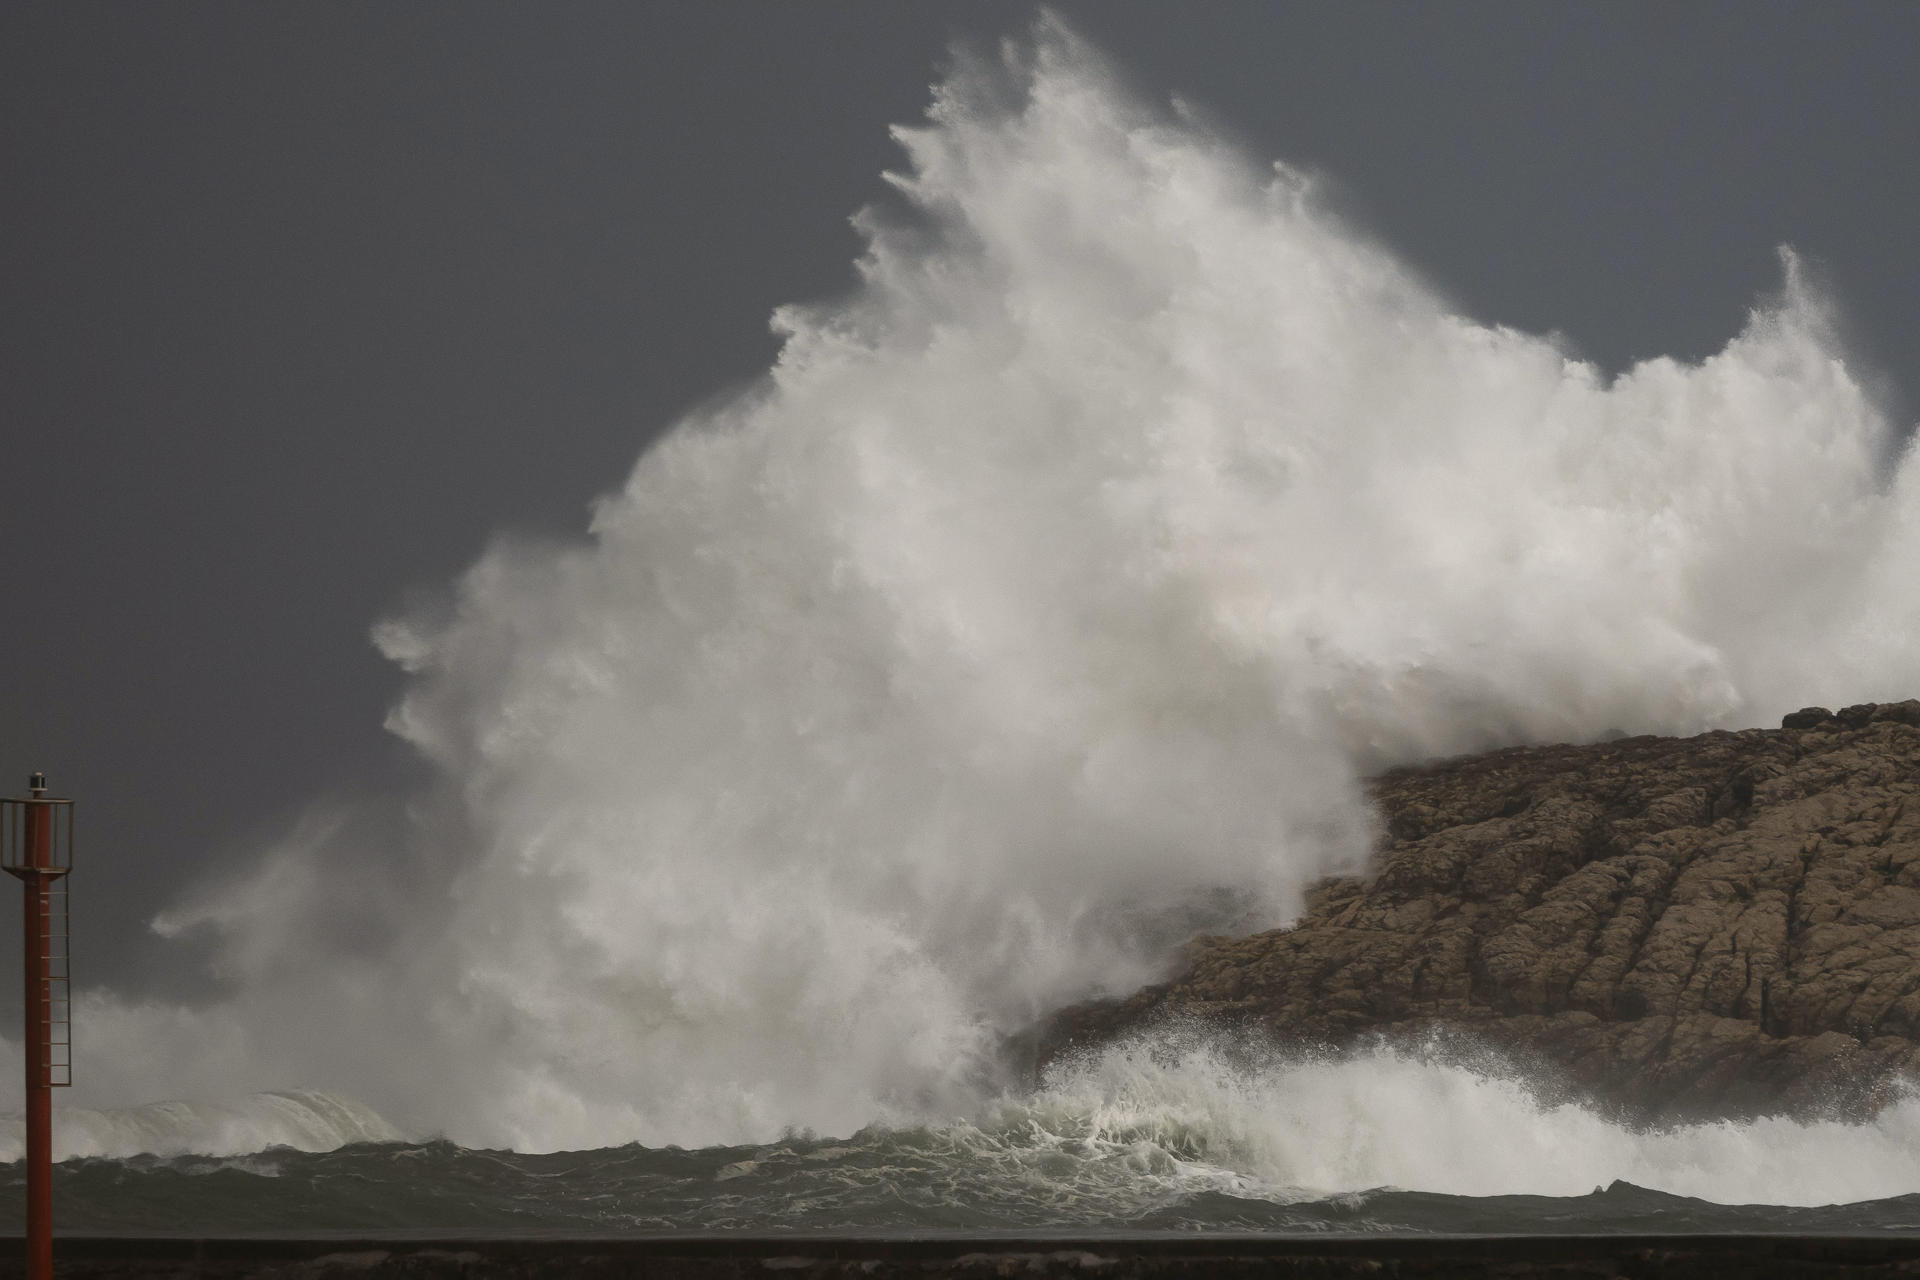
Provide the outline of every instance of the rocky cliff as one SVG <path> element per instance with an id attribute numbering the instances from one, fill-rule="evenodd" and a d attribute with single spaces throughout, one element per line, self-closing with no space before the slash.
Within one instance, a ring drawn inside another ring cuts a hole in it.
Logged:
<path id="1" fill-rule="evenodd" d="M 1920 1065 L 1920 701 L 1794 712 L 1779 729 L 1711 733 L 1690 739 L 1630 738 L 1592 745 L 1519 748 L 1393 772 L 1373 784 L 1384 833 L 1370 878 L 1322 883 L 1297 924 L 1251 937 L 1195 939 L 1176 978 L 1119 1002 L 1082 1006 L 1058 1016 L 1043 1035 L 1043 1057 L 1172 1016 L 1200 1016 L 1268 1030 L 1284 1044 L 1340 1047 L 1373 1035 L 1491 1046 L 1640 1121 L 1765 1113 L 1853 1112 L 1875 1105 L 1900 1075 Z"/>

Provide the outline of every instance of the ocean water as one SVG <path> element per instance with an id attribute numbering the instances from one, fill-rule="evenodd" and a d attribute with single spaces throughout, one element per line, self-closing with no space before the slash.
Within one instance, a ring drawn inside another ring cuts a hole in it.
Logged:
<path id="1" fill-rule="evenodd" d="M 623 1226 L 1234 1225 L 1423 1229 L 1443 1221 L 1724 1221 L 1752 1203 L 1898 1224 L 1920 1184 L 1914 1103 L 1859 1124 L 1765 1121 L 1643 1133 L 1538 1097 L 1501 1069 L 1371 1055 L 1318 1061 L 1170 1040 L 1116 1047 L 1026 1088 L 1000 1065 L 1001 1045 L 1056 1007 L 1156 980 L 1188 936 L 1284 925 L 1318 877 L 1365 870 L 1375 831 L 1360 779 L 1394 764 L 1497 746 L 1776 723 L 1783 711 L 1920 694 L 1920 462 L 1841 342 L 1837 309 L 1791 252 L 1719 353 L 1603 371 L 1550 338 L 1470 316 L 1326 207 L 1311 173 L 1242 152 L 1178 105 L 1143 101 L 1073 33 L 1049 17 L 996 49 L 958 56 L 855 226 L 865 242 L 847 295 L 779 310 L 776 365 L 664 432 L 570 543 L 498 539 L 461 578 L 372 633 L 409 682 L 387 723 L 431 768 L 418 791 L 315 804 L 236 870 L 193 885 L 154 917 L 155 932 L 208 958 L 217 995 L 174 1004 L 95 988 L 75 992 L 76 1085 L 60 1126 L 62 1222 L 79 1226 Z"/>
<path id="2" fill-rule="evenodd" d="M 57 1221 L 68 1232 L 299 1233 L 305 1231 L 509 1233 L 748 1232 L 1267 1231 L 1296 1233 L 1729 1232 L 1861 1233 L 1920 1230 L 1920 1095 L 1895 1101 L 1870 1122 L 1764 1120 L 1631 1130 L 1576 1104 L 1546 1102 L 1495 1062 L 1467 1065 L 1382 1050 L 1324 1058 L 1258 1054 L 1191 1029 L 1138 1038 L 1055 1066 L 1039 1086 L 948 1124 L 866 1128 L 840 1138 L 792 1132 L 773 1142 L 688 1148 L 625 1146 L 534 1154 L 407 1139 L 361 1105 L 320 1094 L 269 1094 L 227 1105 L 63 1114 L 58 1128 Z M 0 1177 L 0 1220 L 20 1209 L 25 1177 L 17 1160 Z M 0 1139 L 19 1151 L 18 1122 Z"/>
<path id="3" fill-rule="evenodd" d="M 1179 1163 L 1172 1153 L 1137 1153 L 1123 1170 L 1077 1170 L 1088 1156 L 1072 1149 L 1019 1151 L 1005 1136 L 918 1131 L 858 1135 L 841 1141 L 797 1139 L 768 1146 L 695 1149 L 628 1147 L 539 1155 L 461 1148 L 448 1143 L 357 1145 L 317 1154 L 280 1147 L 248 1157 L 152 1157 L 76 1160 L 59 1166 L 54 1183 L 57 1228 L 65 1233 L 210 1234 L 345 1232 L 489 1235 L 750 1232 L 922 1233 L 1227 1231 L 1432 1234 L 1738 1233 L 1857 1234 L 1920 1231 L 1920 1193 L 1839 1205 L 1720 1204 L 1616 1181 L 1576 1197 L 1521 1194 L 1474 1197 L 1381 1188 L 1328 1196 L 1234 1187 L 1226 1171 L 1190 1168 L 1184 1180 L 1155 1170 Z M 0 1181 L 0 1218 L 19 1219 L 25 1195 L 17 1166 Z M 975 1154 L 968 1143 L 985 1140 L 993 1149 Z"/>

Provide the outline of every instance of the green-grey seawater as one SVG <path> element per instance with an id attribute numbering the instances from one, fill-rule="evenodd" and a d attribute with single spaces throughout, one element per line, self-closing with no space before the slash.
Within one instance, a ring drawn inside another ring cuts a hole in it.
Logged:
<path id="1" fill-rule="evenodd" d="M 916 1130 L 864 1133 L 844 1142 L 799 1138 L 764 1146 L 653 1149 L 637 1146 L 537 1155 L 466 1149 L 450 1144 L 360 1144 L 318 1154 L 279 1148 L 244 1157 L 86 1158 L 59 1164 L 55 1180 L 57 1226 L 70 1233 L 297 1234 L 316 1231 L 454 1231 L 471 1234 L 830 1230 L 962 1232 L 1064 1228 L 1086 1231 L 1255 1230 L 1297 1233 L 1906 1232 L 1920 1229 L 1920 1195 L 1833 1206 L 1720 1205 L 1618 1182 L 1583 1196 L 1456 1196 L 1385 1189 L 1296 1200 L 1160 1149 L 1123 1154 L 948 1131 Z M 0 1174 L 0 1222 L 19 1218 L 24 1192 L 23 1166 L 15 1163 Z"/>

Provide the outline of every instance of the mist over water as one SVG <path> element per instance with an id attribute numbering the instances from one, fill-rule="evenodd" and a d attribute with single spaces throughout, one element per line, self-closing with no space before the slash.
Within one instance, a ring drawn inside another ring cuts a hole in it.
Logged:
<path id="1" fill-rule="evenodd" d="M 955 65 L 922 125 L 895 130 L 906 157 L 887 198 L 855 219 L 867 243 L 849 296 L 776 313 L 784 349 L 765 381 L 683 422 L 647 451 L 577 545 L 498 541 L 435 607 L 379 624 L 376 640 L 412 677 L 388 724 L 435 766 L 437 786 L 396 805 L 398 837 L 371 811 L 317 810 L 243 877 L 205 886 L 158 917 L 161 933 L 210 941 L 229 995 L 195 1009 L 83 998 L 80 1101 L 107 1106 L 317 1084 L 363 1099 L 410 1133 L 522 1149 L 769 1143 L 783 1134 L 979 1122 L 997 1107 L 1111 1109 L 1127 1050 L 1012 1102 L 994 1064 L 999 1039 L 1062 1003 L 1150 981 L 1192 932 L 1283 924 L 1313 878 L 1364 866 L 1372 831 L 1357 779 L 1389 764 L 1498 745 L 1765 724 L 1798 705 L 1912 697 L 1920 688 L 1920 467 L 1844 361 L 1829 306 L 1786 250 L 1781 281 L 1720 353 L 1696 364 L 1658 358 L 1610 376 L 1550 340 L 1461 317 L 1411 270 L 1324 209 L 1308 174 L 1248 158 L 1183 114 L 1137 103 L 1073 34 L 1044 19 L 1030 38 Z M 1495 1079 L 1411 1062 L 1292 1067 L 1257 1090 L 1196 1055 L 1154 1084 L 1160 1117 L 1224 1107 L 1243 1136 L 1194 1158 L 1266 1184 L 1338 1190 L 1384 1183 L 1482 1195 L 1635 1177 L 1686 1194 L 1803 1200 L 1814 1167 L 1860 1198 L 1920 1189 L 1878 1129 L 1727 1127 L 1659 1144 L 1579 1112 L 1538 1108 Z M 1506 1166 L 1465 1173 L 1444 1139 L 1493 1117 L 1515 1138 Z M 1829 1155 L 1756 1161 L 1757 1149 Z"/>
<path id="2" fill-rule="evenodd" d="M 71 1107 L 59 1110 L 54 1156 L 57 1161 L 93 1157 L 121 1158 L 142 1154 L 165 1156 L 198 1155 L 230 1156 L 257 1152 L 272 1146 L 320 1152 L 355 1143 L 401 1142 L 406 1136 L 362 1104 L 321 1093 L 296 1090 L 256 1094 L 224 1101 L 168 1101 L 104 1110 Z M 25 1157 L 24 1123 L 17 1116 L 0 1120 L 0 1162 L 12 1163 Z"/>

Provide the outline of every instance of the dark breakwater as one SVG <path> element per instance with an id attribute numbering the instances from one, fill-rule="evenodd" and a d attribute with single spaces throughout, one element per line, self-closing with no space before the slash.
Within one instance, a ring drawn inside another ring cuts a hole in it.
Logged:
<path id="1" fill-rule="evenodd" d="M 816 1235 L 602 1239 L 184 1238 L 92 1238 L 61 1241 L 58 1271 L 67 1277 L 388 1277 L 646 1276 L 661 1280 L 777 1275 L 795 1280 L 850 1276 L 1099 1276 L 1122 1280 L 1138 1277 L 1472 1277 L 1489 1276 L 1778 1277 L 1910 1275 L 1920 1260 L 1920 1240 L 1901 1238 L 1738 1236 L 1320 1238 L 1188 1234 L 1151 1236 L 847 1237 Z M 0 1259 L 0 1278 L 21 1274 L 18 1262 Z"/>

